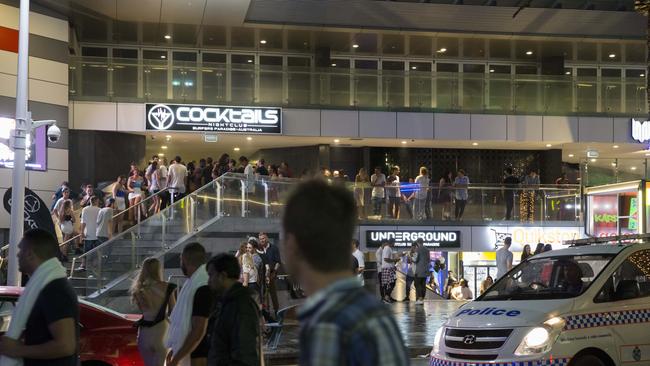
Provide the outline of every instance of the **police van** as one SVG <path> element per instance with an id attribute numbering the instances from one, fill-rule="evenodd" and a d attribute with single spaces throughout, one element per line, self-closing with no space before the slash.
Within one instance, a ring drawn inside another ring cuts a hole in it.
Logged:
<path id="1" fill-rule="evenodd" d="M 645 234 L 622 237 L 574 240 L 568 248 L 539 254 L 519 264 L 500 279 L 477 299 L 460 307 L 436 333 L 429 366 L 593 366 L 650 365 L 650 236 Z"/>

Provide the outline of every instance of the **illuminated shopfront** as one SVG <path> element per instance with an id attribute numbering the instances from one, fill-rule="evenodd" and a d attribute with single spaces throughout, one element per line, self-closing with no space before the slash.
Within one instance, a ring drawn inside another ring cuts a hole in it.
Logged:
<path id="1" fill-rule="evenodd" d="M 586 203 L 586 213 L 585 228 L 587 235 L 599 237 L 642 233 L 646 232 L 647 224 L 644 217 L 648 217 L 648 208 L 646 196 L 650 190 L 648 182 L 640 180 L 623 183 L 593 187 L 585 189 Z"/>

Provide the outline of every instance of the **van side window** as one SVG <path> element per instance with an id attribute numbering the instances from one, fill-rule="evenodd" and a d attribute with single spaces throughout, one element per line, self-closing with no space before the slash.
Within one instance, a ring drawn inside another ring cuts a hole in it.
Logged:
<path id="1" fill-rule="evenodd" d="M 650 296 L 650 250 L 642 250 L 631 254 L 617 269 L 610 277 L 594 300 L 597 303 L 618 301 L 645 297 Z"/>

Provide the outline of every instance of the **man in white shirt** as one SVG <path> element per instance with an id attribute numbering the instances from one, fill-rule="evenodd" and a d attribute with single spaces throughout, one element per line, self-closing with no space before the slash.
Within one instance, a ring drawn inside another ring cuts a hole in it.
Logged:
<path id="1" fill-rule="evenodd" d="M 503 247 L 502 247 L 496 251 L 497 277 L 497 279 L 500 278 L 512 269 L 513 257 L 513 253 L 509 250 L 510 246 L 511 248 L 512 238 L 510 237 L 505 238 Z"/>
<path id="2" fill-rule="evenodd" d="M 354 239 L 352 241 L 352 250 L 353 250 L 352 254 L 356 259 L 358 263 L 357 271 L 357 275 L 363 287 L 365 284 L 364 277 L 363 273 L 365 269 L 365 266 L 364 255 L 362 251 L 360 251 L 359 247 L 360 245 L 358 240 Z"/>
<path id="3" fill-rule="evenodd" d="M 115 201 L 113 198 L 109 198 L 106 202 L 105 208 L 100 209 L 97 218 L 97 223 L 96 236 L 97 234 L 98 245 L 109 240 L 112 236 L 112 219 L 114 212 Z"/>
<path id="4" fill-rule="evenodd" d="M 388 211 L 392 218 L 397 219 L 399 218 L 400 207 L 401 201 L 402 196 L 400 188 L 400 170 L 399 166 L 395 166 L 391 168 L 391 174 L 388 178 L 388 185 L 391 186 L 387 189 L 388 191 L 388 196 L 389 202 Z"/>
<path id="5" fill-rule="evenodd" d="M 72 201 L 70 198 L 70 189 L 66 186 L 62 191 L 62 197 L 57 200 L 52 210 L 52 213 L 58 217 L 63 209 L 63 208 L 65 201 Z"/>
<path id="6" fill-rule="evenodd" d="M 185 180 L 187 176 L 187 170 L 186 166 L 181 163 L 181 156 L 176 156 L 174 160 L 168 169 L 167 186 L 169 189 L 171 194 L 174 194 L 175 200 L 182 198 L 186 192 Z"/>
<path id="7" fill-rule="evenodd" d="M 452 289 L 451 294 L 452 299 L 457 300 L 470 300 L 473 298 L 473 294 L 471 290 L 469 289 L 467 281 L 465 279 L 461 279 L 459 283 Z"/>
<path id="8" fill-rule="evenodd" d="M 389 303 L 394 302 L 391 296 L 396 282 L 396 270 L 395 265 L 399 260 L 394 257 L 394 253 L 392 247 L 394 246 L 395 240 L 391 238 L 384 247 L 382 254 L 382 284 L 384 287 L 384 302 Z"/>
<path id="9" fill-rule="evenodd" d="M 373 214 L 376 216 L 381 214 L 381 205 L 385 198 L 385 193 L 386 177 L 381 171 L 380 167 L 375 167 L 375 173 L 371 176 L 370 183 L 372 187 L 372 194 L 371 192 L 373 207 Z"/>
<path id="10" fill-rule="evenodd" d="M 98 206 L 99 201 L 98 197 L 94 196 L 90 199 L 91 205 L 82 209 L 81 216 L 81 237 L 84 243 L 84 254 L 96 247 L 98 242 L 97 237 L 97 220 L 100 209 Z M 85 263 L 81 265 L 85 268 Z"/>
<path id="11" fill-rule="evenodd" d="M 377 276 L 377 282 L 379 287 L 380 295 L 383 300 L 384 297 L 384 288 L 382 282 L 382 268 L 383 262 L 382 258 L 384 246 L 386 245 L 386 243 L 382 243 L 378 248 L 375 253 L 376 262 Z"/>

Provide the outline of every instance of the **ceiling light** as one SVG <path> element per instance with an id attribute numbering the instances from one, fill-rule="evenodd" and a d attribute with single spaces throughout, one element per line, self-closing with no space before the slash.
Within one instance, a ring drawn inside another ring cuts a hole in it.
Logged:
<path id="1" fill-rule="evenodd" d="M 356 49 L 357 48 L 359 48 L 359 45 L 357 44 L 353 44 L 352 47 Z"/>
<path id="2" fill-rule="evenodd" d="M 268 42 L 266 40 L 262 39 L 261 41 L 260 39 L 260 44 L 265 44 Z"/>
<path id="3" fill-rule="evenodd" d="M 442 48 L 441 49 L 440 48 L 438 52 L 440 53 L 443 53 L 447 51 L 447 49 L 446 48 Z"/>
<path id="4" fill-rule="evenodd" d="M 645 153 L 645 156 L 650 156 L 650 153 Z"/>
<path id="5" fill-rule="evenodd" d="M 240 151 L 240 148 L 238 147 L 236 147 L 232 150 L 236 151 Z"/>
<path id="6" fill-rule="evenodd" d="M 614 167 L 616 167 L 617 163 L 616 162 L 612 162 L 611 165 Z"/>
<path id="7" fill-rule="evenodd" d="M 613 145 L 614 150 L 615 149 L 618 149 L 619 147 L 619 145 Z"/>
<path id="8" fill-rule="evenodd" d="M 570 158 L 574 157 L 574 154 L 569 154 L 568 157 L 570 157 Z"/>
<path id="9" fill-rule="evenodd" d="M 645 74 L 640 74 L 640 77 L 645 77 Z"/>
<path id="10" fill-rule="evenodd" d="M 402 140 L 401 143 L 402 144 L 407 144 L 407 141 L 406 140 Z"/>
<path id="11" fill-rule="evenodd" d="M 169 140 L 173 137 L 170 135 L 166 135 L 166 139 Z"/>
<path id="12" fill-rule="evenodd" d="M 611 58 L 615 58 L 616 56 L 616 54 L 612 53 L 613 54 L 609 54 L 608 57 Z"/>
<path id="13" fill-rule="evenodd" d="M 634 170 L 638 169 L 634 166 L 633 166 L 629 169 Z"/>
<path id="14" fill-rule="evenodd" d="M 161 55 L 160 58 L 162 59 L 166 59 L 166 55 Z"/>
<path id="15" fill-rule="evenodd" d="M 546 144 L 546 147 L 552 147 L 552 144 Z"/>
<path id="16" fill-rule="evenodd" d="M 249 141 L 253 140 L 252 139 L 252 137 L 248 136 L 246 139 Z"/>
<path id="17" fill-rule="evenodd" d="M 489 71 L 490 73 L 494 73 L 496 71 L 494 69 L 490 69 Z"/>
<path id="18" fill-rule="evenodd" d="M 526 55 L 532 55 L 533 53 L 533 51 L 529 50 L 530 51 L 526 51 Z"/>
<path id="19" fill-rule="evenodd" d="M 171 35 L 165 35 L 164 38 L 168 40 L 172 38 Z"/>
<path id="20" fill-rule="evenodd" d="M 571 75 L 571 71 L 566 71 L 565 74 L 567 75 Z"/>
<path id="21" fill-rule="evenodd" d="M 166 150 L 168 147 L 166 145 L 164 145 L 160 147 L 162 148 L 160 149 Z"/>
<path id="22" fill-rule="evenodd" d="M 332 67 L 336 67 L 338 65 L 336 63 L 332 63 L 331 65 Z"/>
<path id="23" fill-rule="evenodd" d="M 416 66 L 412 66 L 411 68 L 412 70 L 416 70 L 418 68 Z"/>
<path id="24" fill-rule="evenodd" d="M 248 59 L 247 61 L 248 63 L 252 63 L 254 61 L 252 59 Z"/>
<path id="25" fill-rule="evenodd" d="M 159 157 L 164 157 L 165 155 L 165 154 L 161 152 L 159 153 L 158 154 Z"/>
<path id="26" fill-rule="evenodd" d="M 589 161 L 594 162 L 598 161 L 596 160 L 598 159 L 593 158 Z"/>
<path id="27" fill-rule="evenodd" d="M 338 139 L 334 139 L 334 143 L 338 143 L 341 141 Z"/>
<path id="28" fill-rule="evenodd" d="M 478 142 L 473 142 L 472 145 L 474 146 L 478 146 L 479 145 Z"/>

